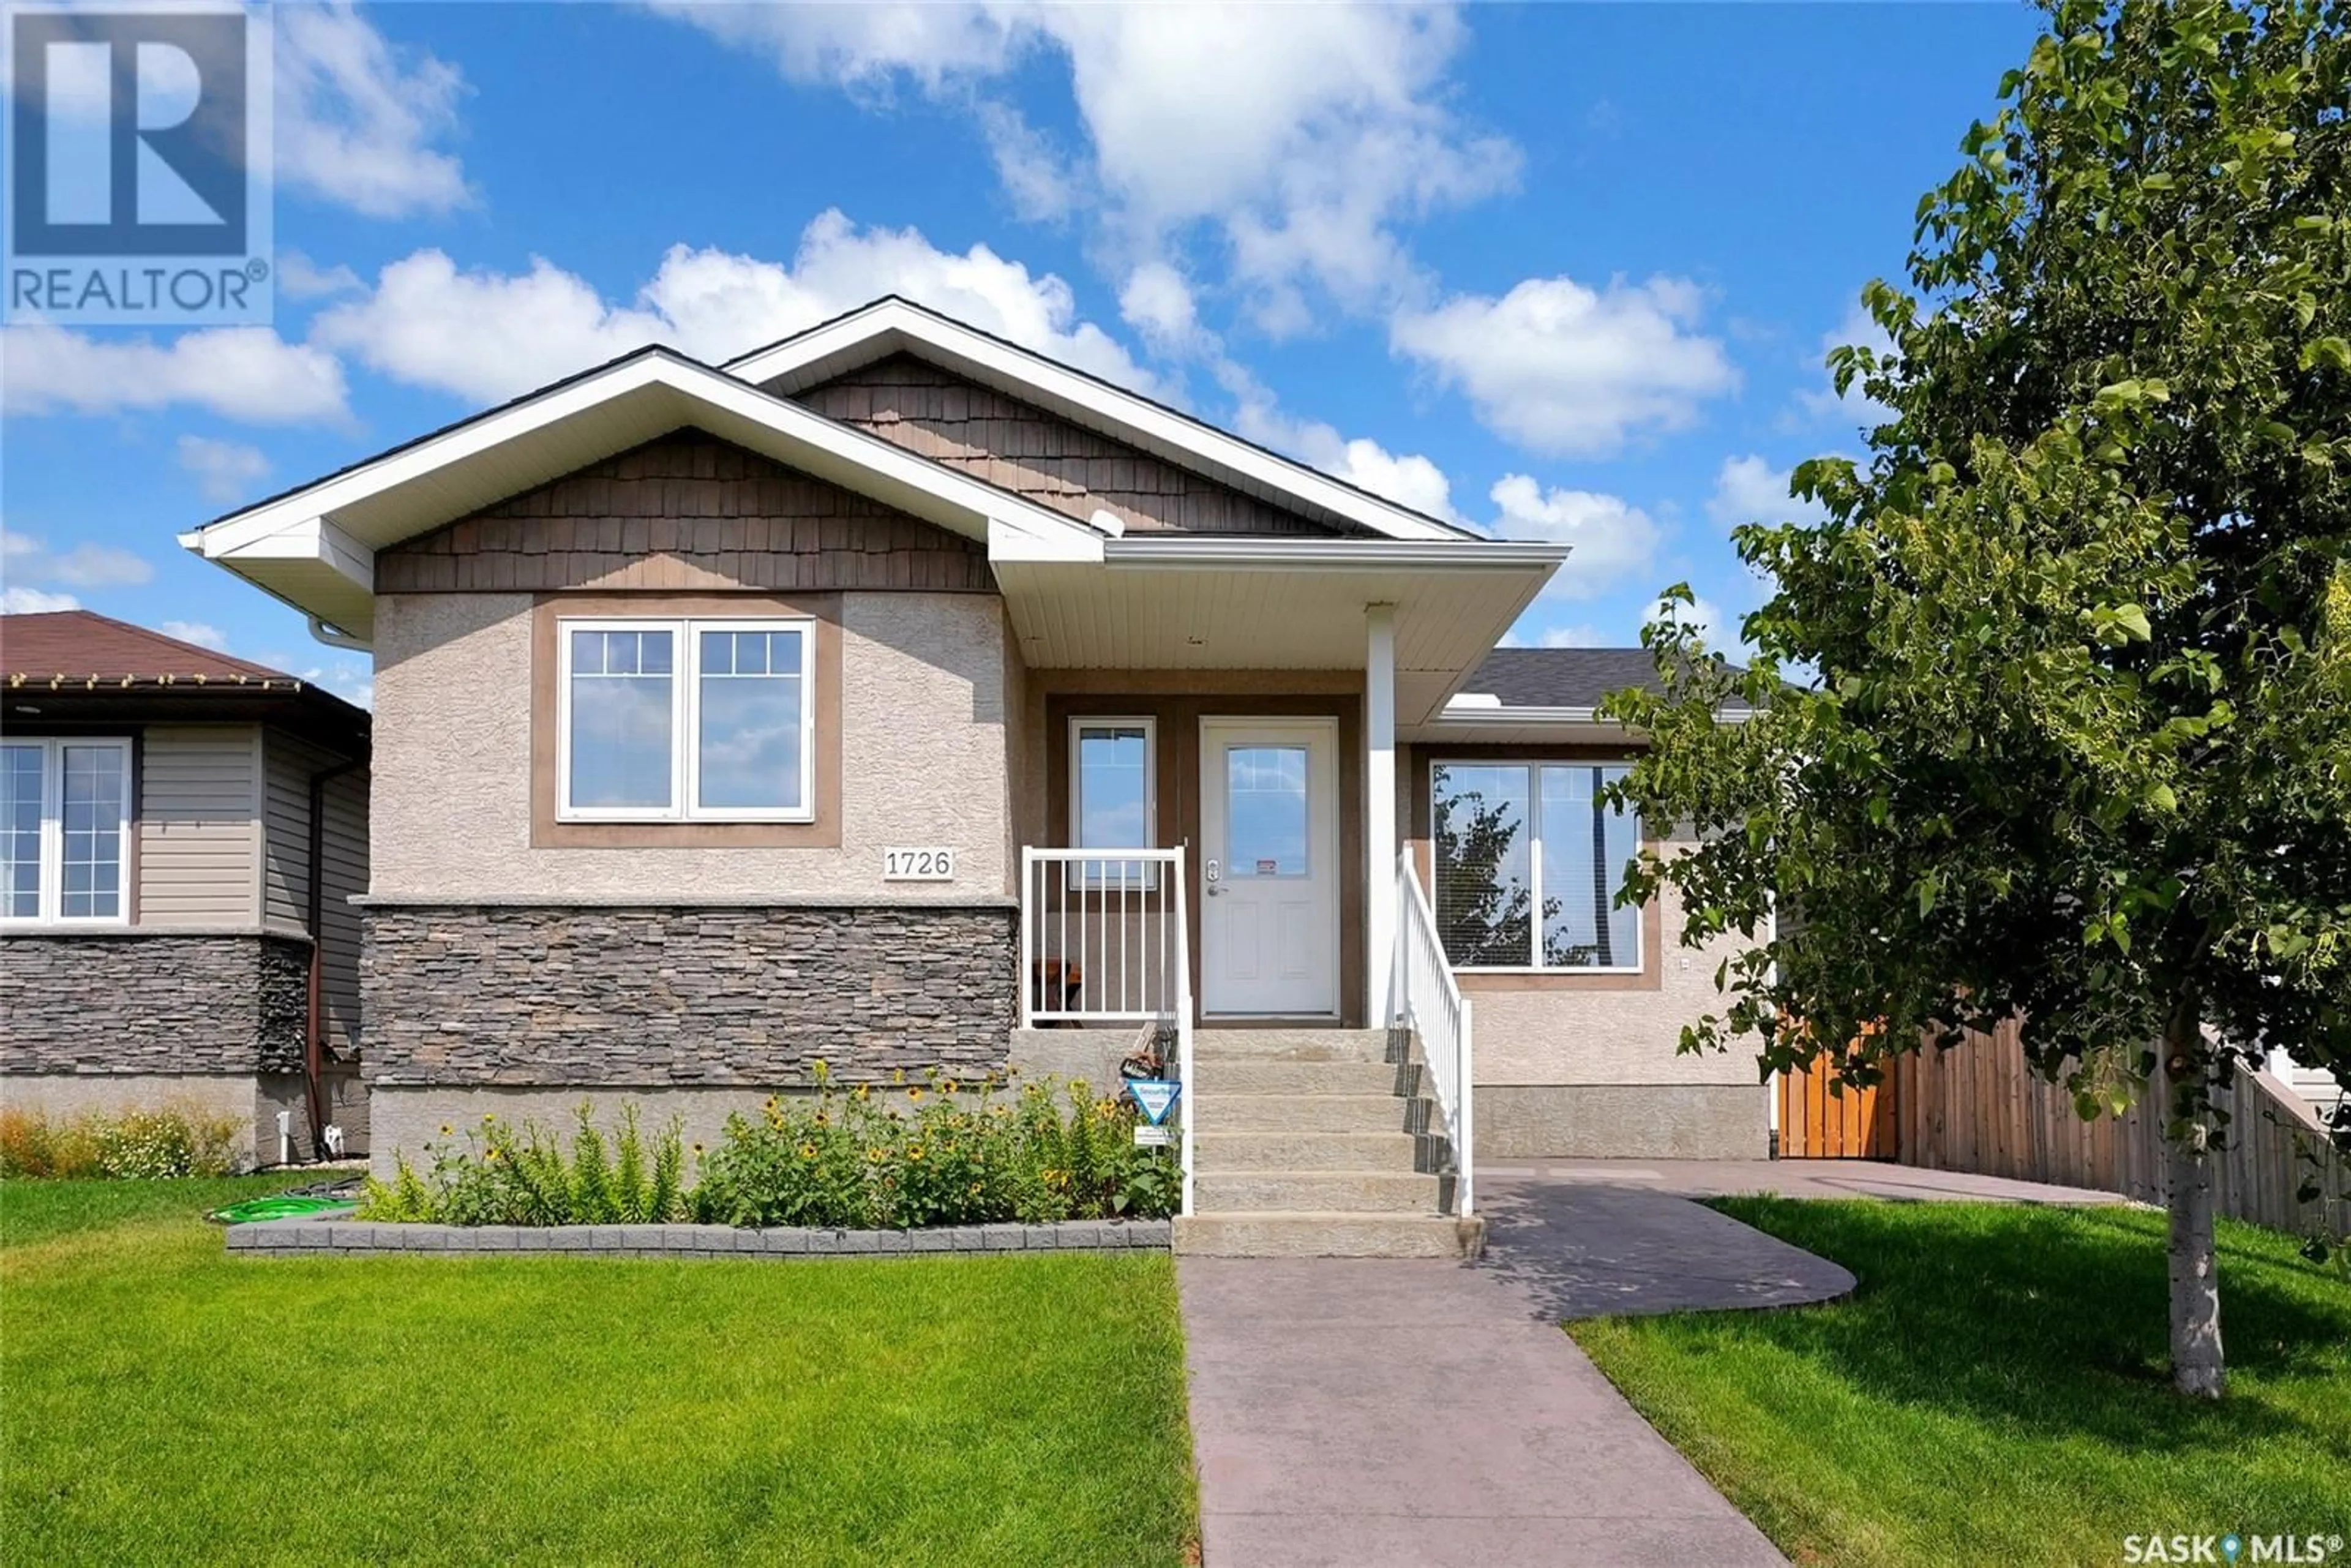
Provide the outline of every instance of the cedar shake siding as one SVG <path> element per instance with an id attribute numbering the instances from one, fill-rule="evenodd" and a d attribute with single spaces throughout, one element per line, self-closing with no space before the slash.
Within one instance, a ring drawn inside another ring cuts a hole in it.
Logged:
<path id="1" fill-rule="evenodd" d="M 679 591 L 745 589 L 809 591 L 912 590 L 956 592 L 994 592 L 984 546 L 696 430 L 674 433 L 521 494 L 377 556 L 377 592 L 550 591 L 577 589 Z"/>
<path id="2" fill-rule="evenodd" d="M 1304 518 L 1000 392 L 964 380 L 910 355 L 897 354 L 793 394 L 804 406 L 1081 521 L 1105 508 L 1119 516 L 1130 530 L 1321 537 L 1365 531 L 1331 527 Z"/>

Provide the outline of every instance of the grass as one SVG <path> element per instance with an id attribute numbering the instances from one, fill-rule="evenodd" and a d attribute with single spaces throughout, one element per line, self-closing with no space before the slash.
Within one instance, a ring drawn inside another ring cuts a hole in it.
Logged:
<path id="1" fill-rule="evenodd" d="M 1715 1205 L 1737 1218 L 1846 1266 L 1860 1281 L 1849 1301 L 1796 1311 L 1591 1320 L 1569 1331 L 1638 1409 L 1798 1564 L 2116 1563 L 2133 1533 L 2351 1535 L 2351 1283 L 2297 1257 L 2288 1238 L 2222 1222 L 2222 1333 L 2231 1364 L 2231 1396 L 2210 1406 L 2179 1400 L 2168 1390 L 2163 1216 L 2130 1210 L 1748 1198 Z"/>
<path id="2" fill-rule="evenodd" d="M 517 1258 L 230 1260 L 201 1211 L 268 1186 L 267 1183 L 0 1183 L 0 1532 L 11 1561 L 52 1563 L 396 1562 L 1176 1564 L 1197 1538 L 1173 1270 L 1165 1255 L 904 1260 L 791 1264 Z"/>

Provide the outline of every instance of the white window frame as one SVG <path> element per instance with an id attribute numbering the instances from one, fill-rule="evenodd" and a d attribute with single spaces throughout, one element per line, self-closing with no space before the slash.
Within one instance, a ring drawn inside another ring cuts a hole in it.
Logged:
<path id="1" fill-rule="evenodd" d="M 1437 813 L 1437 772 L 1443 768 L 1518 768 L 1527 774 L 1529 878 L 1531 883 L 1530 953 L 1539 960 L 1524 965 L 1451 965 L 1456 973 L 1634 976 L 1646 972 L 1646 916 L 1633 921 L 1634 956 L 1631 964 L 1564 966 L 1541 964 L 1543 883 L 1541 769 L 1544 768 L 1623 768 L 1631 766 L 1631 759 L 1542 759 L 1445 757 L 1432 760 L 1429 772 L 1431 896 L 1432 904 L 1442 895 L 1436 883 L 1439 864 L 1435 839 Z"/>
<path id="2" fill-rule="evenodd" d="M 1158 847 L 1155 788 L 1157 746 L 1155 720 L 1152 716 L 1090 714 L 1071 716 L 1068 735 L 1068 818 L 1067 841 L 1071 848 L 1103 851 L 1121 849 L 1148 850 Z M 1147 843 L 1113 846 L 1086 846 L 1081 842 L 1083 812 L 1081 737 L 1088 728 L 1141 728 L 1144 746 L 1143 810 Z M 1081 862 L 1072 883 L 1091 888 L 1121 886 L 1121 879 L 1111 874 L 1107 862 Z M 1137 883 L 1131 873 L 1124 885 L 1141 890 L 1155 890 L 1158 884 L 1157 862 L 1142 862 Z"/>
<path id="3" fill-rule="evenodd" d="M 133 893 L 132 821 L 134 747 L 130 737 L 111 735 L 6 736 L 7 745 L 37 746 L 43 748 L 37 913 L 34 916 L 0 915 L 0 926 L 17 929 L 37 926 L 107 927 L 130 925 Z M 63 915 L 63 749 L 68 747 L 107 747 L 120 752 L 121 789 L 119 812 L 117 912 L 111 915 Z"/>
<path id="4" fill-rule="evenodd" d="M 558 820 L 565 821 L 684 822 L 688 821 L 808 823 L 816 820 L 814 788 L 816 624 L 814 617 L 558 617 Z M 800 732 L 798 808 L 698 806 L 700 784 L 700 632 L 797 632 L 800 654 Z M 665 807 L 588 807 L 572 803 L 572 633 L 579 632 L 670 632 L 673 642 L 672 668 L 670 804 Z"/>

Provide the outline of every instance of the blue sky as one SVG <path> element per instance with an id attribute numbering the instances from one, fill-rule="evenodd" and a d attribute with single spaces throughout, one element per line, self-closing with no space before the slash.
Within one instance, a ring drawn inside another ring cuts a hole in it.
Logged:
<path id="1" fill-rule="evenodd" d="M 1917 197 L 1957 164 L 1956 143 L 2037 33 L 2038 13 L 2012 5 L 1424 6 L 1044 10 L 1019 5 L 823 7 L 396 4 L 277 7 L 278 298 L 274 329 L 183 333 L 11 328 L 0 335 L 0 487 L 9 608 L 85 606 L 210 642 L 366 696 L 365 661 L 311 643 L 298 616 L 175 549 L 174 532 L 649 340 L 719 360 L 893 289 L 1134 386 L 1397 498 L 1505 535 L 1567 540 L 1576 553 L 1515 639 L 1628 643 L 1661 586 L 1687 579 L 1727 640 L 1758 595 L 1727 543 L 1730 523 L 1784 513 L 1785 470 L 1809 455 L 1857 449 L 1858 410 L 1830 396 L 1822 353 L 1864 331 L 1854 299 L 1870 277 L 1898 277 Z"/>

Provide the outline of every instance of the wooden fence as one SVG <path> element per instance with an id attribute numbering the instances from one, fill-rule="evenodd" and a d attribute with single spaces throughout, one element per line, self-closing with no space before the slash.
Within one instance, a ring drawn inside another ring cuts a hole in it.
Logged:
<path id="1" fill-rule="evenodd" d="M 1902 1056 L 1873 1102 L 1848 1089 L 1841 1100 L 1822 1092 L 1821 1074 L 1788 1075 L 1781 1083 L 1782 1154 L 1892 1158 L 1907 1165 L 2105 1190 L 2159 1205 L 2168 1197 L 2160 1113 L 2151 1088 L 2125 1114 L 2083 1121 L 2065 1090 L 2043 1081 L 2025 1062 L 2016 1024 L 1970 1035 L 1949 1052 L 1927 1049 Z M 2214 1160 L 2216 1208 L 2224 1214 L 2301 1235 L 2324 1228 L 2338 1237 L 2351 1228 L 2351 1161 L 2331 1145 L 2314 1111 L 2287 1086 L 2264 1072 L 2242 1071 L 2216 1102 L 2228 1114 L 2226 1143 Z M 2297 1195 L 2315 1179 L 2321 1193 L 2307 1202 Z"/>

